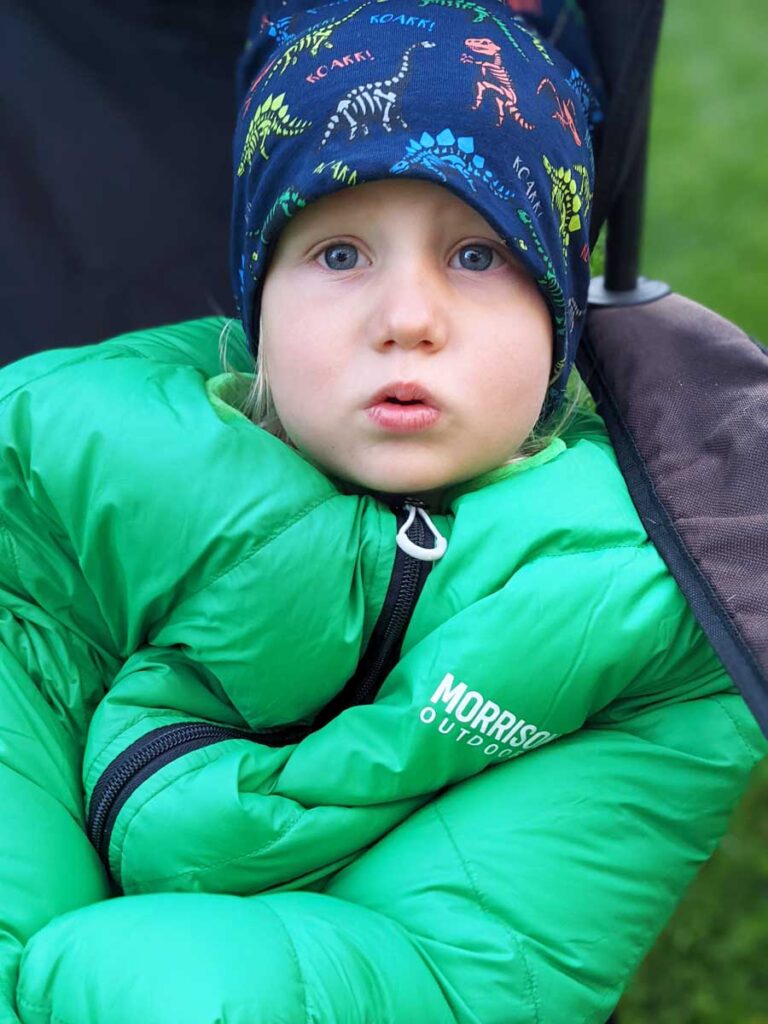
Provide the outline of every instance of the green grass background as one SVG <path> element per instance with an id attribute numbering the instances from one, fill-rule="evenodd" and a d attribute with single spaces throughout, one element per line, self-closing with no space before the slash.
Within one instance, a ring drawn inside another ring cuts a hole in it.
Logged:
<path id="1" fill-rule="evenodd" d="M 740 324 L 749 333 L 768 343 L 768 3 L 764 0 L 667 0 L 654 93 L 643 271 L 648 276 L 663 278 L 677 291 L 707 305 Z"/>
<path id="2" fill-rule="evenodd" d="M 768 344 L 768 2 L 764 0 L 668 0 L 655 84 L 642 273 L 668 282 L 673 289 L 718 311 Z M 750 787 L 718 852 L 699 876 L 628 989 L 618 1011 L 621 1024 L 768 1024 L 768 761 L 757 768 Z"/>

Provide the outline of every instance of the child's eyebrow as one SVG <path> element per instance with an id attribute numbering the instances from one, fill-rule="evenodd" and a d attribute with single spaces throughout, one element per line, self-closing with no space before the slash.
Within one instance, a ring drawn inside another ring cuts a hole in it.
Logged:
<path id="1" fill-rule="evenodd" d="M 310 223 L 295 224 L 295 238 L 303 240 L 315 236 L 354 233 L 365 235 L 376 229 L 377 215 L 357 213 L 322 215 Z M 434 235 L 479 236 L 493 239 L 502 245 L 504 240 L 500 234 L 490 225 L 452 217 L 444 212 L 429 219 L 430 226 Z M 379 215 L 382 224 L 387 224 L 386 217 Z"/>

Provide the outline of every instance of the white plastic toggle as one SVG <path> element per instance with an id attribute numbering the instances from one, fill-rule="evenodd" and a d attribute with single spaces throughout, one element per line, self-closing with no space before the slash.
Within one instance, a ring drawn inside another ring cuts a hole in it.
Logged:
<path id="1" fill-rule="evenodd" d="M 402 550 L 412 557 L 425 561 L 435 561 L 441 558 L 447 549 L 447 540 L 439 532 L 431 520 L 425 509 L 406 503 L 404 507 L 408 510 L 408 516 L 405 522 L 396 535 L 396 543 Z M 435 546 L 431 548 L 424 548 L 414 544 L 407 535 L 407 531 L 413 523 L 417 513 L 421 515 L 424 522 L 435 538 Z"/>

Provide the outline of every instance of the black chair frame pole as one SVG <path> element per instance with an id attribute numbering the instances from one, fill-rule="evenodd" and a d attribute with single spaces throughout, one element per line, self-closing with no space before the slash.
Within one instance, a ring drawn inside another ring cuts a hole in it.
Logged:
<path id="1" fill-rule="evenodd" d="M 669 292 L 666 285 L 648 281 L 639 274 L 644 207 L 647 147 L 652 79 L 664 7 L 662 0 L 581 0 L 605 83 L 608 100 L 605 121 L 598 148 L 596 186 L 592 219 L 592 243 L 605 225 L 606 251 L 604 277 L 594 280 L 590 295 L 591 305 L 630 305 L 654 300 Z"/>
<path id="2" fill-rule="evenodd" d="M 641 252 L 652 79 L 663 13 L 663 0 L 580 0 L 588 21 L 598 61 L 604 78 L 608 100 L 605 120 L 597 154 L 597 174 L 592 221 L 592 245 L 604 225 L 606 230 L 605 268 L 603 277 L 593 280 L 590 292 L 590 305 L 634 305 L 655 300 L 670 291 L 665 285 L 644 279 L 639 273 Z M 618 1014 L 615 1010 L 606 1024 L 618 1024 Z M 580 361 L 579 368 L 584 374 L 585 364 Z"/>

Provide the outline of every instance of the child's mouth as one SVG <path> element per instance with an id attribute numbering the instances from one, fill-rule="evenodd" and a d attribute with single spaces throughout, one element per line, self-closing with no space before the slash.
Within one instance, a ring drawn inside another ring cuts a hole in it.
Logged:
<path id="1" fill-rule="evenodd" d="M 365 410 L 371 420 L 384 431 L 399 433 L 415 433 L 426 429 L 434 424 L 440 417 L 440 411 L 433 403 L 432 397 L 426 388 L 415 382 L 396 382 L 381 389 L 373 398 Z"/>
<path id="2" fill-rule="evenodd" d="M 384 430 L 397 433 L 415 433 L 426 429 L 434 424 L 440 416 L 439 410 L 419 402 L 401 403 L 385 401 L 366 408 L 369 418 L 378 426 Z"/>

